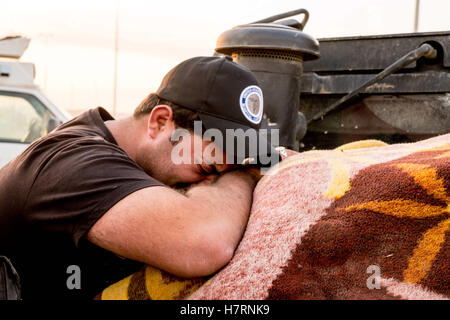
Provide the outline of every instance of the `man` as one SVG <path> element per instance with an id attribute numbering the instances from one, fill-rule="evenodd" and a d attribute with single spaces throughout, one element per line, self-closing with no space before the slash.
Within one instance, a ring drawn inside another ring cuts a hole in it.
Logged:
<path id="1" fill-rule="evenodd" d="M 194 277 L 212 274 L 225 265 L 231 258 L 245 228 L 252 200 L 252 192 L 258 178 L 250 169 L 243 169 L 223 161 L 228 156 L 220 149 L 213 155 L 215 160 L 200 158 L 191 146 L 200 145 L 203 151 L 212 143 L 193 133 L 194 120 L 203 121 L 203 130 L 216 128 L 225 134 L 226 129 L 257 129 L 262 116 L 263 98 L 254 75 L 247 69 L 225 58 L 211 57 L 197 57 L 179 64 L 166 75 L 158 91 L 145 99 L 130 118 L 115 120 L 102 108 L 92 109 L 68 122 L 34 143 L 13 161 L 0 170 L 0 253 L 10 258 L 17 269 L 21 279 L 24 298 L 91 298 L 105 287 L 135 271 L 143 262 L 183 277 Z M 182 152 L 190 151 L 191 162 L 176 164 L 173 160 L 175 147 Z M 170 188 L 178 184 L 197 184 L 184 195 Z M 172 140 L 176 128 L 188 129 L 190 134 L 177 141 Z M 252 105 L 259 103 L 259 114 L 248 113 L 247 96 L 252 96 Z M 214 176 L 220 175 L 214 183 L 204 183 Z"/>

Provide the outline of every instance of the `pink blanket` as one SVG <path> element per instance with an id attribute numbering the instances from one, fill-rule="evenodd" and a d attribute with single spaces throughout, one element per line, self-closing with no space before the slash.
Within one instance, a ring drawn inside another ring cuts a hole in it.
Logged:
<path id="1" fill-rule="evenodd" d="M 374 141 L 362 141 L 328 151 L 311 151 L 291 156 L 275 167 L 257 185 L 248 225 L 242 240 L 229 264 L 211 278 L 187 280 L 171 276 L 154 268 L 148 267 L 102 291 L 101 299 L 240 299 L 449 299 L 450 292 L 450 133 L 417 143 L 389 145 Z"/>
<path id="2" fill-rule="evenodd" d="M 415 143 L 357 149 L 343 148 L 331 151 L 314 151 L 296 155 L 285 160 L 257 185 L 251 215 L 246 232 L 229 265 L 217 274 L 192 295 L 190 299 L 444 299 L 450 298 L 450 134 Z"/>

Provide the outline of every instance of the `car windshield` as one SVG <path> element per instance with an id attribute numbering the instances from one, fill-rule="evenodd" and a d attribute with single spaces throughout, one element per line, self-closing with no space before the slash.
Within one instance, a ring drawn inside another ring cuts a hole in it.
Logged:
<path id="1" fill-rule="evenodd" d="M 0 142 L 31 143 L 54 129 L 60 123 L 52 112 L 47 109 L 36 97 L 28 94 L 13 92 L 0 91 Z"/>

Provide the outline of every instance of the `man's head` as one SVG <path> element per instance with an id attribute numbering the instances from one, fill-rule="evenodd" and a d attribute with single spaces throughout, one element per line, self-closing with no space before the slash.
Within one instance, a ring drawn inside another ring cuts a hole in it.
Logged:
<path id="1" fill-rule="evenodd" d="M 203 140 L 202 136 L 194 134 L 194 121 L 200 121 L 198 113 L 188 109 L 181 107 L 170 101 L 159 98 L 157 94 L 152 93 L 142 101 L 140 105 L 136 108 L 133 117 L 134 121 L 140 123 L 141 131 L 144 132 L 144 137 L 138 149 L 135 160 L 143 169 L 147 171 L 155 178 L 169 185 L 174 185 L 180 183 L 192 183 L 199 182 L 206 178 L 209 174 L 220 173 L 234 167 L 223 163 L 211 163 L 210 159 L 199 158 L 199 155 L 194 153 L 194 144 L 201 146 L 201 157 L 206 147 L 213 142 Z M 190 155 L 180 154 L 181 157 L 186 156 L 190 157 L 188 163 L 177 164 L 172 161 L 172 154 L 176 145 L 179 148 L 181 153 L 185 150 L 190 151 Z M 176 129 L 184 129 L 190 133 L 177 140 L 173 140 L 173 135 Z M 225 154 L 215 156 L 225 158 Z"/>
<path id="2" fill-rule="evenodd" d="M 173 68 L 165 77 L 156 93 L 151 94 L 136 108 L 133 119 L 140 124 L 144 134 L 136 155 L 136 162 L 154 177 L 167 184 L 200 182 L 208 173 L 225 171 L 240 163 L 244 159 L 250 157 L 258 158 L 258 154 L 250 154 L 248 144 L 258 144 L 259 140 L 249 141 L 239 150 L 224 141 L 229 130 L 257 130 L 263 114 L 263 96 L 255 77 L 248 69 L 226 58 L 212 57 L 197 57 L 185 61 Z M 203 138 L 203 134 L 215 130 L 222 136 L 213 142 Z M 188 134 L 177 140 L 173 140 L 175 129 L 187 129 Z M 174 147 L 178 157 L 190 160 L 179 164 L 173 159 Z M 201 121 L 200 132 L 195 128 L 194 121 Z M 267 149 L 267 141 L 263 140 L 266 145 L 265 152 L 272 151 Z M 205 149 L 212 151 L 205 156 Z M 230 164 L 230 158 L 234 160 Z"/>

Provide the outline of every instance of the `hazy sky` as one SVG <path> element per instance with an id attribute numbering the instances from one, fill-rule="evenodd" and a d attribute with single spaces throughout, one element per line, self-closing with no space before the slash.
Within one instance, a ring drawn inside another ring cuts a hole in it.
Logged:
<path id="1" fill-rule="evenodd" d="M 113 91 L 114 40 L 116 4 L 119 8 L 118 112 L 122 115 L 130 113 L 145 96 L 156 89 L 165 73 L 182 60 L 199 55 L 212 55 L 217 38 L 222 32 L 235 26 L 264 18 L 276 14 L 304 7 L 310 12 L 310 19 L 304 31 L 317 38 L 340 36 L 413 32 L 415 0 L 279 0 L 275 1 L 239 0 L 215 1 L 210 0 L 188 1 L 118 0 L 66 0 L 62 1 L 42 0 L 0 1 L 0 36 L 23 34 L 33 40 L 21 60 L 36 63 L 36 82 L 54 103 L 74 114 L 91 107 L 100 105 L 112 111 Z M 419 32 L 450 30 L 450 0 L 420 0 Z"/>

